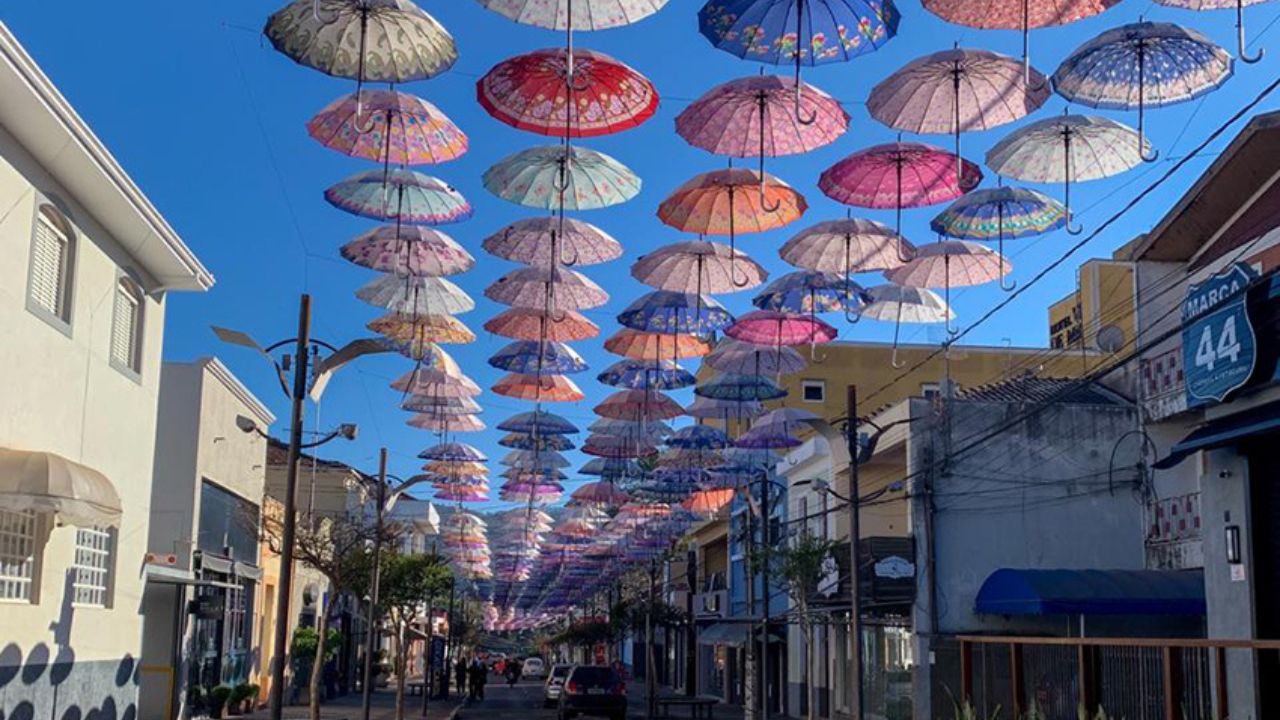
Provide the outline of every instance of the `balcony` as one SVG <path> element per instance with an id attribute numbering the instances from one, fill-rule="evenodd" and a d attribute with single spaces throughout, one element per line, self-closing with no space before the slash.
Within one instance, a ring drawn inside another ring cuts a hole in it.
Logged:
<path id="1" fill-rule="evenodd" d="M 1187 410 L 1182 359 L 1182 348 L 1180 340 L 1176 345 L 1162 353 L 1142 359 L 1140 366 L 1141 373 L 1140 382 L 1143 411 L 1150 420 L 1159 421 Z"/>

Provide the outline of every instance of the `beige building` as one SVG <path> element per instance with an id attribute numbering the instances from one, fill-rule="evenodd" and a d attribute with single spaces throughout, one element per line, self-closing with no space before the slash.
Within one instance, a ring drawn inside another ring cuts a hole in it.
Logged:
<path id="1" fill-rule="evenodd" d="M 259 526 L 265 479 L 266 439 L 256 432 L 245 433 L 239 425 L 249 420 L 264 431 L 276 418 L 216 357 L 189 363 L 168 362 L 163 365 L 149 536 L 151 578 L 144 595 L 144 641 L 140 710 L 143 718 L 183 718 L 198 710 L 200 692 L 220 684 L 235 685 L 255 680 L 261 656 L 255 620 L 259 604 L 271 602 L 271 590 L 263 581 L 259 548 Z"/>
<path id="2" fill-rule="evenodd" d="M 170 291 L 204 291 L 214 280 L 2 23 L 0 23 L 0 250 L 0 330 L 9 341 L 0 343 L 0 590 L 0 677 L 13 678 L 19 665 L 26 681 L 0 683 L 0 707 L 6 717 L 131 716 L 137 712 L 137 682 L 142 639 L 143 563 L 147 548 L 166 299 Z"/>

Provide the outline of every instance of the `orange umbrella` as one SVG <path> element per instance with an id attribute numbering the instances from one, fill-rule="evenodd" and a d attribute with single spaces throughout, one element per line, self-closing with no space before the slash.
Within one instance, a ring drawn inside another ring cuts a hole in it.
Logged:
<path id="1" fill-rule="evenodd" d="M 705 517 L 709 517 L 716 514 L 731 502 L 736 491 L 732 489 L 706 489 L 695 491 L 681 503 L 682 508 Z"/>
<path id="2" fill-rule="evenodd" d="M 485 477 L 488 473 L 487 467 L 484 463 L 469 461 L 432 461 L 423 466 L 423 471 L 454 477 Z"/>
<path id="3" fill-rule="evenodd" d="M 735 235 L 740 232 L 751 233 L 763 232 L 781 227 L 799 218 L 808 208 L 803 196 L 780 179 L 766 173 L 763 179 L 763 200 L 760 190 L 762 179 L 757 171 L 740 168 L 728 168 L 698 175 L 681 186 L 660 205 L 658 215 L 662 222 L 681 231 L 710 235 Z"/>
<path id="4" fill-rule="evenodd" d="M 491 333 L 518 340 L 538 340 L 543 339 L 556 342 L 571 342 L 595 338 L 599 333 L 599 327 L 577 311 L 567 309 L 549 314 L 540 309 L 516 307 L 505 310 L 484 323 L 484 329 Z"/>
<path id="5" fill-rule="evenodd" d="M 640 390 L 628 390 L 613 393 L 593 409 L 596 414 L 609 419 L 636 421 L 661 420 L 675 418 L 684 414 L 684 408 L 663 393 Z"/>
<path id="6" fill-rule="evenodd" d="M 626 328 L 617 332 L 605 341 L 605 348 L 610 352 L 621 356 L 639 360 L 650 360 L 687 358 L 703 356 L 711 352 L 711 343 L 692 335 L 653 333 Z"/>
<path id="7" fill-rule="evenodd" d="M 466 325 L 452 316 L 435 314 L 413 314 L 391 313 L 374 320 L 367 325 L 368 329 L 398 342 L 414 342 L 429 341 L 439 343 L 470 343 L 475 341 L 475 335 Z"/>
<path id="8" fill-rule="evenodd" d="M 497 394 L 523 400 L 553 402 L 578 402 L 585 398 L 583 391 L 568 377 L 561 375 L 546 375 L 540 376 L 514 373 L 510 373 L 499 380 L 491 389 Z"/>

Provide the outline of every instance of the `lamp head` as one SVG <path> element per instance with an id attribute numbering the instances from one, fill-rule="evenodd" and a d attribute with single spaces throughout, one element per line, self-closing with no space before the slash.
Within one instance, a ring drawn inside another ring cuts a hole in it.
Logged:
<path id="1" fill-rule="evenodd" d="M 358 428 L 356 424 L 352 423 L 344 423 L 339 426 L 338 435 L 349 441 L 354 441 L 357 436 Z"/>
<path id="2" fill-rule="evenodd" d="M 235 423 L 238 429 L 247 434 L 255 432 L 257 428 L 256 422 L 252 419 L 242 415 L 237 415 L 235 419 Z"/>

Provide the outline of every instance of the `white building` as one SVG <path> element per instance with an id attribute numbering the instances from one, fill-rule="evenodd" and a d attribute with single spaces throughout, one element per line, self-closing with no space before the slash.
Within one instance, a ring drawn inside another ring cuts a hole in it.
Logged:
<path id="1" fill-rule="evenodd" d="M 166 297 L 169 291 L 204 291 L 214 280 L 5 27 L 0 23 L 0 270 L 0 448 L 0 708 L 7 717 L 66 717 L 68 712 L 128 716 L 136 710 L 137 674 L 142 632 L 143 559 L 146 554 Z"/>

